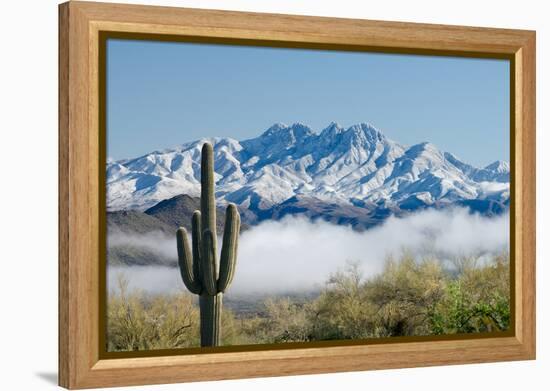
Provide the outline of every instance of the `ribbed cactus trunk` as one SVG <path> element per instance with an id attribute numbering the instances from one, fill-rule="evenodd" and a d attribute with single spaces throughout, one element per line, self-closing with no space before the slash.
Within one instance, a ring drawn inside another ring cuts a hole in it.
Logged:
<path id="1" fill-rule="evenodd" d="M 219 293 L 213 296 L 206 294 L 201 294 L 199 298 L 201 330 L 201 347 L 215 346 L 219 346 L 221 339 L 221 327 L 222 303 L 223 293 Z"/>
<path id="2" fill-rule="evenodd" d="M 219 264 L 217 258 L 216 213 L 214 186 L 213 148 L 210 143 L 205 143 L 202 148 L 201 165 L 201 211 L 195 211 L 192 218 L 192 249 L 191 251 L 186 229 L 180 227 L 177 232 L 178 261 L 183 282 L 191 293 L 199 294 L 201 346 L 220 346 L 221 337 L 222 298 L 225 291 L 232 281 L 235 269 L 240 219 L 236 206 L 232 204 L 227 205 L 222 249 Z"/>

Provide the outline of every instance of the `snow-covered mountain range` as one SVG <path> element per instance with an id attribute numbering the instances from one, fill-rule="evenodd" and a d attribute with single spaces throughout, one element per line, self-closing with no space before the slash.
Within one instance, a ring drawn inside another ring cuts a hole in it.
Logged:
<path id="1" fill-rule="evenodd" d="M 215 153 L 216 197 L 220 203 L 234 202 L 243 210 L 253 211 L 256 217 L 279 210 L 286 204 L 298 210 L 327 205 L 353 213 L 355 209 L 409 210 L 427 206 L 463 203 L 474 206 L 480 203 L 508 205 L 510 168 L 507 162 L 497 161 L 483 168 L 477 168 L 462 161 L 450 153 L 441 151 L 434 145 L 426 142 L 410 146 L 405 146 L 389 139 L 372 125 L 364 123 L 345 128 L 333 123 L 319 133 L 302 124 L 285 125 L 276 123 L 257 138 L 241 141 L 228 138 L 209 138 L 186 143 L 172 149 L 153 152 L 134 159 L 107 162 L 107 206 L 110 211 L 135 209 L 143 211 L 166 199 L 182 194 L 194 197 L 200 194 L 200 153 L 202 144 L 207 140 L 213 144 Z"/>

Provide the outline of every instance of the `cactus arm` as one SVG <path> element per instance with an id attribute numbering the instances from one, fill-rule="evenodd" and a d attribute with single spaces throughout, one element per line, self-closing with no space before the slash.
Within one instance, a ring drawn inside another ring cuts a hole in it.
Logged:
<path id="1" fill-rule="evenodd" d="M 215 255 L 214 250 L 213 233 L 207 228 L 203 233 L 202 238 L 201 269 L 203 288 L 210 295 L 217 295 L 217 275 Z"/>
<path id="2" fill-rule="evenodd" d="M 210 143 L 205 143 L 202 148 L 201 165 L 201 220 L 203 230 L 209 229 L 213 235 L 213 246 L 214 254 L 217 254 L 216 233 L 216 214 L 215 195 L 214 188 L 215 184 L 214 173 L 214 167 L 213 148 Z"/>
<path id="3" fill-rule="evenodd" d="M 193 274 L 195 281 L 203 281 L 200 273 L 201 245 L 201 215 L 200 211 L 194 211 L 192 218 L 192 250 L 194 262 L 193 265 Z"/>
<path id="4" fill-rule="evenodd" d="M 178 263 L 182 280 L 189 291 L 195 294 L 200 294 L 201 290 L 201 285 L 199 280 L 195 280 L 193 273 L 193 261 L 186 229 L 180 227 L 177 231 L 177 241 Z"/>
<path id="5" fill-rule="evenodd" d="M 226 217 L 220 262 L 220 269 L 219 278 L 217 286 L 218 292 L 225 292 L 231 283 L 234 275 L 235 270 L 238 242 L 238 236 L 240 228 L 240 217 L 237 208 L 234 204 L 228 204 L 226 211 Z"/>

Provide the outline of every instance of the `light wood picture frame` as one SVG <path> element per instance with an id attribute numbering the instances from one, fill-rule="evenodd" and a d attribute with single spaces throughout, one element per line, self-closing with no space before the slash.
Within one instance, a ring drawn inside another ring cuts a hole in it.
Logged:
<path id="1" fill-rule="evenodd" d="M 533 31 L 270 14 L 70 1 L 59 6 L 59 385 L 71 389 L 322 373 L 486 362 L 535 359 L 535 35 Z M 492 336 L 403 339 L 310 345 L 294 345 L 279 348 L 267 347 L 178 352 L 137 355 L 109 355 L 102 351 L 104 321 L 101 311 L 105 285 L 104 277 L 105 221 L 100 216 L 105 210 L 105 133 L 104 72 L 100 64 L 104 61 L 106 37 L 140 36 L 150 36 L 157 40 L 205 42 L 226 42 L 251 45 L 305 48 L 326 48 L 338 50 L 510 59 L 511 68 L 510 82 L 511 184 L 511 214 L 513 221 L 510 238 L 512 330 L 505 335 Z"/>

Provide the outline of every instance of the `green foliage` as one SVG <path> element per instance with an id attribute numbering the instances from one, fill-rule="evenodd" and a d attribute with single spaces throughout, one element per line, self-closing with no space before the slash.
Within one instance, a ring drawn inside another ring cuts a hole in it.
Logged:
<path id="1" fill-rule="evenodd" d="M 502 331 L 508 329 L 510 320 L 510 310 L 509 299 L 510 295 L 509 280 L 509 261 L 507 253 L 494 258 L 492 263 L 484 267 L 471 266 L 464 269 L 456 279 L 450 282 L 443 298 L 429 309 L 429 322 L 433 334 L 446 334 Z"/>

